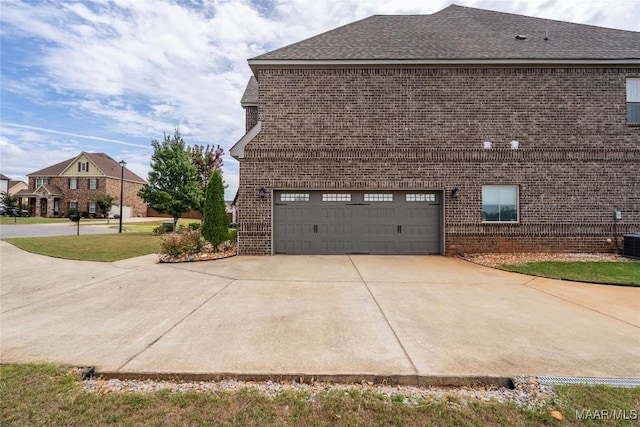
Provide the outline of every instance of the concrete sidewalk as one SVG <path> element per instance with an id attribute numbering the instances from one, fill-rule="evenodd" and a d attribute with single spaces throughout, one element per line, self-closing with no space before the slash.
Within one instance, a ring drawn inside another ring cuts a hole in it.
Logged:
<path id="1" fill-rule="evenodd" d="M 177 264 L 157 264 L 155 255 L 111 263 L 77 262 L 36 256 L 0 241 L 1 293 L 1 362 L 44 362 L 97 367 L 98 371 L 145 373 L 270 375 L 423 376 L 496 376 L 533 375 L 640 378 L 640 288 L 592 285 L 542 279 L 490 269 L 456 259 L 433 256 L 308 256 L 236 257 L 217 261 Z"/>

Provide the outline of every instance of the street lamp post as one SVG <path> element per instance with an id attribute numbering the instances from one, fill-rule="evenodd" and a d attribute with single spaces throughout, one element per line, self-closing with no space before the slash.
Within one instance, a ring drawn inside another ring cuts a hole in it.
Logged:
<path id="1" fill-rule="evenodd" d="M 124 173 L 124 169 L 126 165 L 126 161 L 122 160 L 118 163 L 121 167 L 121 178 L 120 199 L 120 205 L 119 226 L 119 233 L 122 233 L 123 215 L 123 195 Z"/>

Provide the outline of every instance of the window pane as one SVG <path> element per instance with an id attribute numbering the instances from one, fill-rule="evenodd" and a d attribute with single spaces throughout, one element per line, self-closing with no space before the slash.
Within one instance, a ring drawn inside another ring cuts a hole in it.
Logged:
<path id="1" fill-rule="evenodd" d="M 380 194 L 374 193 L 372 194 L 365 194 L 364 197 L 364 201 L 367 202 L 392 202 L 393 200 L 393 194 Z"/>
<path id="2" fill-rule="evenodd" d="M 500 199 L 499 186 L 482 186 L 482 199 L 483 205 L 487 204 L 488 205 L 499 205 Z"/>
<path id="3" fill-rule="evenodd" d="M 286 202 L 284 201 L 291 202 L 300 202 L 309 201 L 309 195 L 308 193 L 304 193 L 294 194 L 288 193 L 290 194 L 281 194 L 281 201 Z"/>
<path id="4" fill-rule="evenodd" d="M 627 78 L 626 93 L 626 98 L 627 102 L 640 102 L 640 78 Z"/>
<path id="5" fill-rule="evenodd" d="M 483 221 L 499 221 L 499 213 L 500 209 L 498 204 L 493 204 L 487 205 L 483 204 L 482 211 L 483 217 Z"/>
<path id="6" fill-rule="evenodd" d="M 518 221 L 518 186 L 510 185 L 491 185 L 482 187 L 482 221 L 489 221 L 514 222 Z"/>
<path id="7" fill-rule="evenodd" d="M 636 123 L 640 124 L 640 102 L 628 102 L 627 105 L 627 123 Z"/>
<path id="8" fill-rule="evenodd" d="M 406 201 L 409 202 L 431 202 L 435 201 L 435 194 L 406 194 Z"/>
<path id="9" fill-rule="evenodd" d="M 517 209 L 516 205 L 501 205 L 500 210 L 500 217 L 499 221 L 517 221 Z"/>
<path id="10" fill-rule="evenodd" d="M 500 204 L 503 205 L 507 204 L 516 205 L 517 203 L 517 186 L 499 186 L 500 198 Z"/>
<path id="11" fill-rule="evenodd" d="M 351 201 L 351 194 L 339 194 L 330 193 L 326 194 L 322 194 L 322 201 Z"/>

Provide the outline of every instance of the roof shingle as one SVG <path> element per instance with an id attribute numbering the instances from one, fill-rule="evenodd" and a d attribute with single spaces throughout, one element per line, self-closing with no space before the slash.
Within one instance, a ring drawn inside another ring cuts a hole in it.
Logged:
<path id="1" fill-rule="evenodd" d="M 415 60 L 549 60 L 555 61 L 576 60 L 640 60 L 640 33 L 531 17 L 452 5 L 436 13 L 429 15 L 375 15 L 285 47 L 264 54 L 249 60 L 250 65 L 279 61 Z M 517 39 L 516 35 L 527 35 L 526 41 Z"/>
<path id="2" fill-rule="evenodd" d="M 83 154 L 106 176 L 120 179 L 121 169 L 119 163 L 105 153 L 88 153 L 84 152 L 80 154 Z M 72 158 L 32 173 L 28 174 L 28 176 L 39 176 L 48 177 L 61 175 L 79 156 Z M 146 181 L 125 167 L 124 172 L 124 180 L 145 183 Z"/>

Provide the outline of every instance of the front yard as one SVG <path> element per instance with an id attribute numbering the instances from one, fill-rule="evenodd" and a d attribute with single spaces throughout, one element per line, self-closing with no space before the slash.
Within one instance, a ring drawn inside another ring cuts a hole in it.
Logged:
<path id="1" fill-rule="evenodd" d="M 514 253 L 494 254 L 467 255 L 464 258 L 475 263 L 490 267 L 536 276 L 556 279 L 609 284 L 634 285 L 640 286 L 640 261 L 613 254 L 540 253 Z"/>

